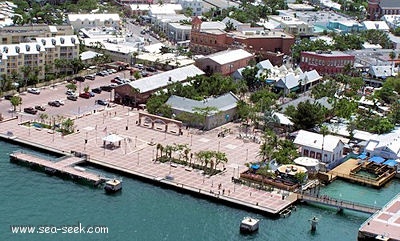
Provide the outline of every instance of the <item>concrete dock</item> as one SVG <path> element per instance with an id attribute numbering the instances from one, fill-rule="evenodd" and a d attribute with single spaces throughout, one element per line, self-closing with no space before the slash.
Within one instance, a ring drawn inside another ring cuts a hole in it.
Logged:
<path id="1" fill-rule="evenodd" d="M 80 163 L 84 162 L 81 158 L 70 156 L 66 157 L 61 160 L 56 162 L 49 160 L 30 154 L 23 152 L 15 152 L 10 155 L 10 161 L 15 163 L 26 164 L 31 167 L 38 167 L 43 169 L 46 173 L 68 177 L 74 180 L 80 181 L 84 181 L 92 184 L 96 186 L 104 182 L 106 180 L 95 174 L 88 172 L 83 169 L 76 169 L 75 166 Z"/>
<path id="2" fill-rule="evenodd" d="M 400 194 L 398 194 L 389 202 L 382 208 L 382 210 L 377 212 L 362 224 L 359 230 L 358 235 L 359 240 L 381 240 L 400 241 Z"/>

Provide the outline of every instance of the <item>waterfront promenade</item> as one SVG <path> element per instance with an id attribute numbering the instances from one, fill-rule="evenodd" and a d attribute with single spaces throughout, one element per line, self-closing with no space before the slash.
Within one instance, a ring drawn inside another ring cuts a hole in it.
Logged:
<path id="1" fill-rule="evenodd" d="M 72 151 L 84 153 L 89 156 L 89 162 L 117 170 L 157 181 L 193 192 L 199 193 L 209 197 L 226 201 L 259 210 L 265 213 L 277 214 L 297 200 L 297 195 L 282 191 L 267 192 L 231 182 L 232 177 L 238 178 L 241 172 L 248 170 L 244 163 L 258 161 L 259 144 L 252 142 L 245 142 L 237 137 L 239 133 L 239 125 L 231 123 L 219 128 L 206 132 L 195 129 L 184 130 L 182 135 L 136 125 L 138 118 L 138 112 L 122 106 L 115 106 L 110 108 L 101 107 L 95 112 L 82 113 L 75 121 L 75 128 L 78 132 L 64 136 L 41 129 L 19 125 L 20 118 L 0 123 L 0 133 L 4 136 L 12 131 L 12 139 L 17 142 L 21 141 L 67 153 Z M 203 150 L 218 150 L 227 154 L 228 161 L 222 173 L 210 177 L 204 176 L 199 170 L 188 170 L 180 165 L 172 166 L 167 163 L 157 163 L 153 161 L 157 152 L 156 146 L 149 143 L 159 143 L 163 145 L 180 144 L 187 144 L 193 153 Z M 123 138 L 119 147 L 111 150 L 103 147 L 103 138 L 112 132 Z M 223 128 L 231 130 L 230 134 L 221 137 L 217 135 Z M 165 180 L 166 175 L 172 175 L 174 180 Z M 25 115 L 24 122 L 29 118 Z"/>

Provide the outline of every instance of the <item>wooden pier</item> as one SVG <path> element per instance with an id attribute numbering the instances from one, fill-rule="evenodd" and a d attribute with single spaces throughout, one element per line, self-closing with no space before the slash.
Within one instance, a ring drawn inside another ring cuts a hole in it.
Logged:
<path id="1" fill-rule="evenodd" d="M 325 195 L 321 196 L 316 196 L 304 194 L 298 194 L 298 200 L 306 202 L 321 204 L 328 206 L 335 207 L 340 211 L 344 209 L 346 209 L 360 212 L 372 214 L 375 213 L 381 209 L 379 207 L 353 202 L 332 198 L 328 196 Z"/>
<path id="2" fill-rule="evenodd" d="M 27 166 L 41 168 L 47 173 L 65 177 L 74 180 L 87 182 L 95 186 L 99 185 L 105 181 L 105 179 L 95 174 L 88 172 L 86 172 L 83 168 L 79 169 L 74 166 L 85 161 L 81 158 L 76 157 L 72 156 L 65 156 L 62 160 L 58 161 L 53 161 L 42 158 L 29 153 L 21 152 L 15 152 L 10 155 L 10 161 L 15 163 L 29 165 Z"/>
<path id="3" fill-rule="evenodd" d="M 379 188 L 389 181 L 395 176 L 396 172 L 393 170 L 394 171 L 384 173 L 379 176 L 375 178 L 373 178 L 357 175 L 357 171 L 362 168 L 361 167 L 361 166 L 366 164 L 360 164 L 357 159 L 350 159 L 348 160 L 332 170 L 327 173 L 333 176 L 354 182 Z"/>

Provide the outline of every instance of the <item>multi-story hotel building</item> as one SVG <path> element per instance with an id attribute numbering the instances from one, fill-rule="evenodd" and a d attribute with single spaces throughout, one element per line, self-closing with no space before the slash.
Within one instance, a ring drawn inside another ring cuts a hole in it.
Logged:
<path id="1" fill-rule="evenodd" d="M 76 35 L 66 35 L 64 36 L 59 36 L 38 38 L 33 42 L 28 42 L 16 44 L 4 44 L 0 45 L 0 75 L 4 74 L 9 75 L 14 72 L 21 74 L 22 66 L 29 66 L 33 69 L 37 67 L 39 71 L 38 76 L 39 79 L 43 79 L 45 75 L 45 66 L 51 66 L 57 73 L 56 67 L 54 64 L 56 59 L 62 59 L 71 60 L 79 56 L 79 41 Z"/>

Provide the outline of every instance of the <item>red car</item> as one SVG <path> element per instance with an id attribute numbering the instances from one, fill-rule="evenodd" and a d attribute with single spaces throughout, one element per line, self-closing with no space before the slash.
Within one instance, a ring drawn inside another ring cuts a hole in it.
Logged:
<path id="1" fill-rule="evenodd" d="M 91 93 L 85 92 L 80 94 L 79 93 L 79 97 L 89 99 L 91 97 L 90 94 Z"/>

